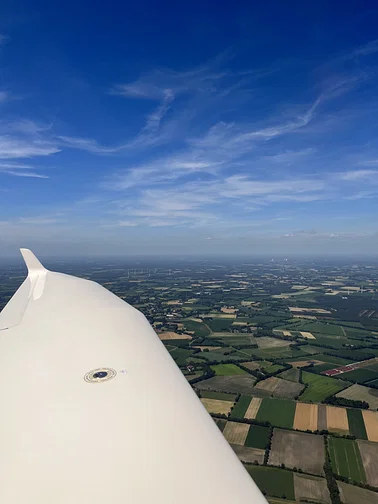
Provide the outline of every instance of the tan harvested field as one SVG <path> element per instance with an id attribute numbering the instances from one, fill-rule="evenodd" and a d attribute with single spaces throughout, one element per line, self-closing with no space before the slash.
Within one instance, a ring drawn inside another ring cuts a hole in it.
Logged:
<path id="1" fill-rule="evenodd" d="M 327 423 L 327 427 L 329 431 L 344 433 L 349 434 L 349 426 L 346 409 L 332 406 L 327 406 L 326 409 Z"/>
<path id="2" fill-rule="evenodd" d="M 215 376 L 209 379 L 201 381 L 196 384 L 196 388 L 202 390 L 209 390 L 240 393 L 242 394 L 249 395 L 253 392 L 255 379 L 250 375 L 247 376 L 243 375 L 234 375 L 230 376 Z"/>
<path id="3" fill-rule="evenodd" d="M 323 361 L 308 359 L 310 360 L 300 360 L 292 362 L 289 363 L 294 367 L 303 367 L 307 366 L 312 363 L 317 364 L 323 364 Z"/>
<path id="4" fill-rule="evenodd" d="M 252 463 L 256 461 L 260 464 L 262 464 L 264 459 L 265 450 L 247 447 L 235 444 L 231 444 L 231 446 L 238 457 L 242 462 L 248 463 Z"/>
<path id="5" fill-rule="evenodd" d="M 294 473 L 294 483 L 295 497 L 297 501 L 305 500 L 313 501 L 330 504 L 330 498 L 326 480 L 323 478 L 314 477 L 296 473 Z"/>
<path id="6" fill-rule="evenodd" d="M 282 340 L 267 336 L 261 336 L 263 337 L 256 338 L 256 342 L 259 348 L 273 348 L 284 347 L 289 346 L 293 342 L 289 340 Z"/>
<path id="7" fill-rule="evenodd" d="M 331 314 L 331 312 L 329 310 L 317 308 L 305 308 L 293 307 L 289 307 L 289 310 L 293 313 L 298 313 L 302 312 L 318 314 Z"/>
<path id="8" fill-rule="evenodd" d="M 278 466 L 283 463 L 290 468 L 297 467 L 314 474 L 322 475 L 325 458 L 324 453 L 324 444 L 323 437 L 317 435 L 293 431 L 289 431 L 280 429 L 275 429 L 273 435 L 271 451 L 269 457 L 269 463 Z"/>
<path id="9" fill-rule="evenodd" d="M 367 479 L 367 481 L 370 485 L 378 487 L 378 473 L 377 469 L 378 465 L 378 452 L 377 445 L 371 442 L 362 440 L 358 440 L 357 442 L 360 450 L 361 456 Z"/>
<path id="10" fill-rule="evenodd" d="M 311 320 L 317 320 L 317 317 L 312 315 L 295 314 L 294 313 L 293 318 L 299 318 Z"/>
<path id="11" fill-rule="evenodd" d="M 255 389 L 264 390 L 269 392 L 273 392 L 278 385 L 280 381 L 280 379 L 275 377 L 271 377 L 266 379 L 259 382 L 255 387 Z"/>
<path id="12" fill-rule="evenodd" d="M 180 334 L 173 332 L 165 332 L 159 334 L 159 338 L 162 340 L 180 340 L 193 339 L 191 338 L 193 337 L 188 334 Z"/>
<path id="13" fill-rule="evenodd" d="M 233 401 L 228 401 L 213 399 L 205 398 L 201 398 L 200 400 L 205 407 L 206 409 L 209 413 L 222 414 L 228 415 L 234 403 Z"/>
<path id="14" fill-rule="evenodd" d="M 204 321 L 200 318 L 197 318 L 191 317 L 187 319 L 190 320 L 197 322 L 202 322 Z"/>
<path id="15" fill-rule="evenodd" d="M 369 403 L 370 409 L 378 409 L 378 390 L 361 385 L 355 384 L 350 387 L 336 394 L 336 397 L 340 397 L 348 399 L 365 401 Z"/>
<path id="16" fill-rule="evenodd" d="M 314 335 L 313 337 L 313 334 L 309 332 L 302 331 L 301 333 L 300 331 L 301 336 L 307 339 L 316 339 Z"/>
<path id="17" fill-rule="evenodd" d="M 255 370 L 260 368 L 262 364 L 260 361 L 253 361 L 251 362 L 242 362 L 241 364 L 245 367 L 251 370 Z M 269 365 L 268 363 L 267 365 Z"/>
<path id="18" fill-rule="evenodd" d="M 246 322 L 238 322 L 236 321 L 231 324 L 233 326 L 246 326 L 249 324 Z"/>
<path id="19" fill-rule="evenodd" d="M 183 303 L 179 300 L 169 300 L 171 301 L 167 301 L 166 304 L 167 305 L 180 305 Z"/>
<path id="20" fill-rule="evenodd" d="M 205 315 L 204 314 L 204 318 L 223 319 L 234 319 L 236 318 L 236 314 L 226 313 L 209 313 Z"/>
<path id="21" fill-rule="evenodd" d="M 283 330 L 282 332 L 283 336 L 287 336 L 291 337 L 291 332 L 286 330 Z"/>
<path id="22" fill-rule="evenodd" d="M 309 430 L 313 431 L 317 430 L 318 426 L 318 405 L 316 404 L 297 403 L 296 408 L 293 428 L 300 430 Z"/>
<path id="23" fill-rule="evenodd" d="M 339 481 L 337 483 L 339 488 L 341 501 L 346 504 L 378 504 L 378 493 Z"/>
<path id="24" fill-rule="evenodd" d="M 378 442 L 378 413 L 376 412 L 366 410 L 362 410 L 362 414 L 364 419 L 366 431 L 367 432 L 368 440 Z"/>
<path id="25" fill-rule="evenodd" d="M 230 314 L 234 314 L 237 310 L 234 308 L 222 307 L 221 310 L 223 313 Z"/>
<path id="26" fill-rule="evenodd" d="M 245 424 L 236 422 L 232 422 L 228 421 L 223 432 L 225 437 L 230 444 L 244 445 L 249 429 L 249 424 Z"/>
<path id="27" fill-rule="evenodd" d="M 245 414 L 244 417 L 248 419 L 255 419 L 256 417 L 262 401 L 262 398 L 254 397 L 253 397 Z"/>

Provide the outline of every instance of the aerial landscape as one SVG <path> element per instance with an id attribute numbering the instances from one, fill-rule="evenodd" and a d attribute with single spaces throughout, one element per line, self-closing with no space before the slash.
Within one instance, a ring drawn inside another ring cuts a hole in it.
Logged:
<path id="1" fill-rule="evenodd" d="M 378 478 L 376 469 L 378 462 L 378 263 L 372 261 L 275 259 L 267 260 L 164 260 L 124 261 L 111 259 L 87 261 L 52 261 L 45 266 L 98 282 L 143 312 L 155 329 L 160 339 L 243 464 L 271 503 L 308 501 L 322 503 L 378 503 Z M 25 276 L 24 265 L 3 263 L 0 270 L 0 309 L 4 306 Z"/>

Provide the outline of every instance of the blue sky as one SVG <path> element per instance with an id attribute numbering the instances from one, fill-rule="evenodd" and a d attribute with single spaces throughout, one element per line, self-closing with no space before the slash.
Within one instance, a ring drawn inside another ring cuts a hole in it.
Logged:
<path id="1" fill-rule="evenodd" d="M 0 255 L 14 254 L 19 246 L 31 247 L 38 253 L 54 255 L 191 254 L 376 254 L 378 243 L 378 7 L 376 2 L 344 1 L 341 10 L 338 2 L 315 1 L 227 2 L 138 2 L 25 2 L 4 0 L 0 7 Z"/>

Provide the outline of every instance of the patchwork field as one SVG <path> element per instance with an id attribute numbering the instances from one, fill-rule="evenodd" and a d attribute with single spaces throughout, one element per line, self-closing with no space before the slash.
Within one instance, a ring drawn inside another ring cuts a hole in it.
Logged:
<path id="1" fill-rule="evenodd" d="M 327 423 L 327 427 L 329 431 L 334 432 L 338 432 L 344 434 L 349 434 L 349 427 L 347 414 L 345 408 L 340 408 L 332 406 L 327 406 L 326 409 Z"/>
<path id="2" fill-rule="evenodd" d="M 318 430 L 326 430 L 327 428 L 327 423 L 326 406 L 323 404 L 319 404 L 318 407 Z"/>
<path id="3" fill-rule="evenodd" d="M 339 376 L 343 379 L 357 382 L 362 383 L 364 383 L 378 378 L 378 373 L 369 369 L 355 369 L 355 370 L 338 375 Z"/>
<path id="4" fill-rule="evenodd" d="M 300 394 L 304 387 L 304 385 L 298 383 L 283 379 L 275 377 L 271 377 L 261 381 L 255 386 L 255 390 L 259 391 L 263 391 L 270 395 L 278 397 L 287 398 L 294 398 Z"/>
<path id="5" fill-rule="evenodd" d="M 330 504 L 331 501 L 330 498 L 326 480 L 322 478 L 295 473 L 294 474 L 294 481 L 295 497 L 297 501 L 302 501 L 306 500 L 311 501 L 317 501 L 323 503 Z"/>
<path id="6" fill-rule="evenodd" d="M 350 387 L 337 394 L 336 393 L 336 397 L 340 397 L 353 400 L 359 400 L 368 402 L 371 409 L 378 409 L 378 390 L 376 389 L 369 388 L 366 386 L 355 384 Z"/>
<path id="7" fill-rule="evenodd" d="M 269 439 L 270 428 L 257 425 L 251 425 L 245 442 L 245 446 L 262 449 L 266 450 L 265 449 L 268 443 Z"/>
<path id="8" fill-rule="evenodd" d="M 244 417 L 248 419 L 255 419 L 259 410 L 262 400 L 262 399 L 257 397 L 253 397 L 245 413 Z"/>
<path id="9" fill-rule="evenodd" d="M 226 376 L 239 375 L 243 375 L 248 374 L 243 370 L 234 364 L 216 364 L 218 365 L 214 365 L 210 366 L 212 370 L 216 373 L 217 376 Z"/>
<path id="10" fill-rule="evenodd" d="M 324 454 L 324 446 L 323 437 L 316 435 L 299 432 L 288 431 L 279 429 L 275 429 L 274 431 L 269 459 L 269 463 L 273 465 L 280 465 L 283 463 L 289 468 L 297 467 L 314 474 L 322 475 L 325 457 Z"/>
<path id="11" fill-rule="evenodd" d="M 219 414 L 223 414 L 228 415 L 231 409 L 234 404 L 234 402 L 230 401 L 224 401 L 215 399 L 201 398 L 201 402 L 205 407 L 209 414 L 210 413 Z"/>
<path id="12" fill-rule="evenodd" d="M 378 473 L 377 469 L 378 465 L 378 454 L 377 445 L 373 443 L 366 441 L 359 440 L 357 441 L 361 456 L 363 465 L 366 475 L 367 482 L 371 485 L 378 487 Z"/>
<path id="13" fill-rule="evenodd" d="M 261 491 L 269 495 L 279 497 L 285 496 L 285 498 L 295 500 L 294 487 L 294 483 L 293 472 L 280 469 L 262 466 L 252 466 L 250 465 L 245 467 Z"/>
<path id="14" fill-rule="evenodd" d="M 269 422 L 273 425 L 279 427 L 288 428 L 292 428 L 294 419 L 296 403 L 292 401 L 281 399 L 268 398 L 264 398 L 257 413 L 256 420 Z"/>
<path id="15" fill-rule="evenodd" d="M 378 442 L 378 413 L 373 411 L 363 410 L 362 413 L 364 419 L 367 436 L 368 440 Z"/>
<path id="16" fill-rule="evenodd" d="M 362 482 L 366 482 L 366 476 L 357 442 L 351 440 L 340 438 L 328 437 L 329 451 L 331 462 L 333 473 L 349 478 L 353 481 Z"/>
<path id="17" fill-rule="evenodd" d="M 316 404 L 297 403 L 296 408 L 293 428 L 300 430 L 309 430 L 313 431 L 317 430 L 318 426 L 318 405 Z"/>
<path id="18" fill-rule="evenodd" d="M 347 409 L 347 413 L 350 433 L 360 439 L 367 440 L 367 436 L 364 419 L 361 410 L 353 409 Z"/>
<path id="19" fill-rule="evenodd" d="M 265 450 L 261 449 L 252 448 L 235 444 L 231 444 L 232 448 L 240 460 L 245 463 L 254 463 L 256 460 L 260 464 L 262 464 L 264 460 Z"/>
<path id="20" fill-rule="evenodd" d="M 201 390 L 201 397 L 204 398 L 212 399 L 216 399 L 224 401 L 230 401 L 234 403 L 236 399 L 237 395 L 231 393 L 219 392 L 203 390 L 202 392 Z"/>
<path id="21" fill-rule="evenodd" d="M 241 419 L 245 417 L 245 414 L 251 402 L 251 397 L 249 396 L 241 396 L 235 405 L 231 413 L 231 418 L 241 418 Z"/>
<path id="22" fill-rule="evenodd" d="M 206 380 L 196 383 L 196 388 L 203 390 L 212 390 L 219 391 L 240 393 L 245 394 L 249 394 L 253 391 L 255 379 L 249 375 L 244 376 L 238 375 L 232 376 L 216 376 Z"/>
<path id="23" fill-rule="evenodd" d="M 339 488 L 341 501 L 346 504 L 378 504 L 378 493 L 371 491 L 352 485 L 339 481 L 337 483 Z"/>
<path id="24" fill-rule="evenodd" d="M 249 424 L 245 424 L 237 422 L 228 421 L 223 431 L 223 433 L 227 441 L 231 444 L 236 444 L 244 446 L 245 442 L 249 429 Z"/>
<path id="25" fill-rule="evenodd" d="M 314 335 L 311 333 L 306 331 L 302 331 L 301 330 L 300 335 L 303 337 L 307 339 L 316 339 Z"/>
<path id="26" fill-rule="evenodd" d="M 323 362 L 319 360 L 313 359 L 306 359 L 308 360 L 300 359 L 302 360 L 292 361 L 286 361 L 289 362 L 293 367 L 297 367 L 297 368 L 309 366 L 311 364 L 323 364 Z"/>
<path id="27" fill-rule="evenodd" d="M 253 370 L 261 369 L 264 365 L 267 366 L 271 365 L 271 362 L 265 361 L 253 361 L 249 362 L 243 362 L 240 364 L 248 369 Z"/>
<path id="28" fill-rule="evenodd" d="M 308 386 L 298 400 L 306 401 L 321 402 L 326 398 L 338 392 L 347 386 L 347 382 L 343 382 L 339 380 L 303 371 L 302 376 L 303 382 L 308 385 Z"/>

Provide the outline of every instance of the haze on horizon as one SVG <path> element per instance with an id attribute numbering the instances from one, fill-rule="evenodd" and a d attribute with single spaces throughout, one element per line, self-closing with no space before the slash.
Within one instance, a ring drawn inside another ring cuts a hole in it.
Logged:
<path id="1" fill-rule="evenodd" d="M 219 4 L 154 2 L 108 6 L 76 4 L 69 0 L 63 4 L 4 0 L 0 9 L 0 257 L 17 256 L 19 247 L 29 247 L 40 257 L 180 255 L 209 256 L 377 256 L 378 240 L 378 148 L 376 138 L 378 122 L 378 10 L 375 3 L 347 1 L 342 5 L 314 2 L 236 2 L 226 5 Z"/>

